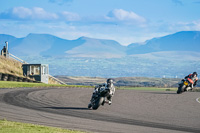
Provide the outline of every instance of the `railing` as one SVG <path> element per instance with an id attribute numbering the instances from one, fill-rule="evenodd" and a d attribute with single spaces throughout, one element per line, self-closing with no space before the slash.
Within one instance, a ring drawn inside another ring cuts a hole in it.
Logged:
<path id="1" fill-rule="evenodd" d="M 16 60 L 19 61 L 24 64 L 30 64 L 25 61 L 17 57 L 10 53 L 9 52 L 9 57 L 11 57 Z"/>
<path id="2" fill-rule="evenodd" d="M 61 84 L 65 85 L 67 84 L 62 81 L 50 75 L 48 76 Z"/>
<path id="3" fill-rule="evenodd" d="M 30 64 L 25 61 L 17 57 L 10 53 L 9 52 L 9 57 L 10 57 L 18 61 L 19 61 L 24 64 Z M 59 83 L 65 85 L 67 84 L 62 81 L 50 75 L 48 76 L 53 79 Z"/>

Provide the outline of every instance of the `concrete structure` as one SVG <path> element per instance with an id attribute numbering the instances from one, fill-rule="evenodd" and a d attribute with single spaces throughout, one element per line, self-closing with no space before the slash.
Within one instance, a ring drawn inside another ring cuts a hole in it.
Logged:
<path id="1" fill-rule="evenodd" d="M 49 68 L 47 64 L 24 64 L 22 65 L 23 69 L 23 72 L 24 76 L 30 76 L 28 77 L 33 78 L 37 81 L 38 81 L 48 84 L 49 74 Z"/>

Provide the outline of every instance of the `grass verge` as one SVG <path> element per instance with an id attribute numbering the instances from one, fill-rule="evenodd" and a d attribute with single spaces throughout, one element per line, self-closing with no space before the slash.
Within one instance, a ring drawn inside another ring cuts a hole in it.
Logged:
<path id="1" fill-rule="evenodd" d="M 88 87 L 90 86 L 75 85 L 65 85 L 51 84 L 37 83 L 23 82 L 19 82 L 5 81 L 0 81 L 0 88 L 13 88 L 28 87 Z"/>
<path id="2" fill-rule="evenodd" d="M 24 123 L 8 121 L 6 120 L 0 120 L 0 133 L 85 133 L 87 132 L 83 132 L 74 130 L 61 129 L 61 128 L 50 127 L 38 125 Z"/>
<path id="3" fill-rule="evenodd" d="M 0 81 L 0 88 L 13 88 L 28 87 L 28 88 L 35 87 L 35 88 L 39 87 L 37 88 L 42 87 L 82 87 L 89 88 L 87 87 L 93 88 L 93 86 L 76 85 L 64 85 L 52 84 L 36 83 L 24 82 L 20 82 L 4 81 Z M 122 86 L 120 87 L 115 87 L 118 89 L 123 89 L 138 90 L 146 90 L 161 91 L 175 91 L 178 89 L 176 88 L 166 88 L 150 87 L 134 87 Z"/>

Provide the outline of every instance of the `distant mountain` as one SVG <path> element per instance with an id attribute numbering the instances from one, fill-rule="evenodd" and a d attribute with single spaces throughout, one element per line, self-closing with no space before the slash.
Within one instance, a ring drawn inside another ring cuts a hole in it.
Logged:
<path id="1" fill-rule="evenodd" d="M 154 38 L 145 42 L 146 43 L 140 44 L 134 43 L 129 45 L 126 52 L 128 55 L 139 54 L 143 54 L 155 52 L 168 51 L 191 51 L 200 52 L 200 31 L 183 31 L 173 34 L 158 38 Z"/>
<path id="2" fill-rule="evenodd" d="M 58 37 L 47 34 L 30 34 L 23 38 L 18 38 L 11 42 L 9 42 L 9 51 L 13 54 L 20 56 L 22 55 L 33 56 L 38 56 L 40 55 L 45 56 L 49 56 L 64 55 L 66 51 L 80 44 L 75 41 L 67 40 L 59 38 Z"/>
<path id="3" fill-rule="evenodd" d="M 82 37 L 78 39 L 85 43 L 83 43 L 80 45 L 71 49 L 71 50 L 65 52 L 69 55 L 76 57 L 103 57 L 108 58 L 117 57 L 121 57 L 126 55 L 125 52 L 126 47 L 121 45 L 117 42 L 112 40 L 94 39 L 85 37 Z"/>
<path id="4" fill-rule="evenodd" d="M 23 38 L 16 38 L 12 36 L 8 35 L 0 34 L 0 42 L 3 42 L 8 41 L 9 43 L 9 51 L 13 54 L 19 56 L 25 55 L 30 56 L 62 56 L 83 57 L 94 57 L 109 58 L 125 56 L 126 55 L 125 53 L 126 47 L 121 45 L 117 42 L 113 40 L 96 39 L 84 37 L 79 38 L 75 40 L 70 40 L 62 39 L 52 35 L 46 34 L 30 34 Z"/>
<path id="5" fill-rule="evenodd" d="M 17 38 L 10 35 L 0 34 L 0 40 L 1 44 L 8 40 L 9 44 L 9 51 L 13 54 L 19 56 L 25 55 L 28 56 L 45 56 L 49 57 L 54 56 L 59 56 L 82 57 L 87 57 L 116 58 L 123 57 L 127 55 L 143 54 L 155 52 L 170 51 L 189 51 L 200 52 L 200 31 L 182 31 L 177 33 L 158 38 L 154 38 L 145 42 L 141 44 L 137 43 L 133 43 L 127 46 L 123 46 L 117 42 L 113 40 L 98 39 L 83 37 L 81 37 L 75 40 L 70 40 L 62 39 L 52 35 L 46 34 L 30 34 L 23 38 Z"/>
<path id="6" fill-rule="evenodd" d="M 13 36 L 4 34 L 0 34 L 0 47 L 2 44 L 2 46 L 5 45 L 6 40 L 8 43 L 9 41 L 9 47 L 11 42 L 12 45 L 14 41 L 15 42 L 19 39 Z M 13 47 L 13 45 L 10 46 Z M 0 48 L 1 50 L 1 47 Z"/>

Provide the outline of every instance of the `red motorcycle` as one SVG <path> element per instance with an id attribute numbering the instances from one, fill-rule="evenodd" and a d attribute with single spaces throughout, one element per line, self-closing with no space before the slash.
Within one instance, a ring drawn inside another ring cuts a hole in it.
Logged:
<path id="1" fill-rule="evenodd" d="M 179 85 L 177 92 L 177 94 L 181 94 L 183 92 L 187 91 L 192 90 L 192 89 L 191 85 L 195 83 L 194 82 L 192 79 L 188 78 L 183 80 L 182 81 Z"/>

